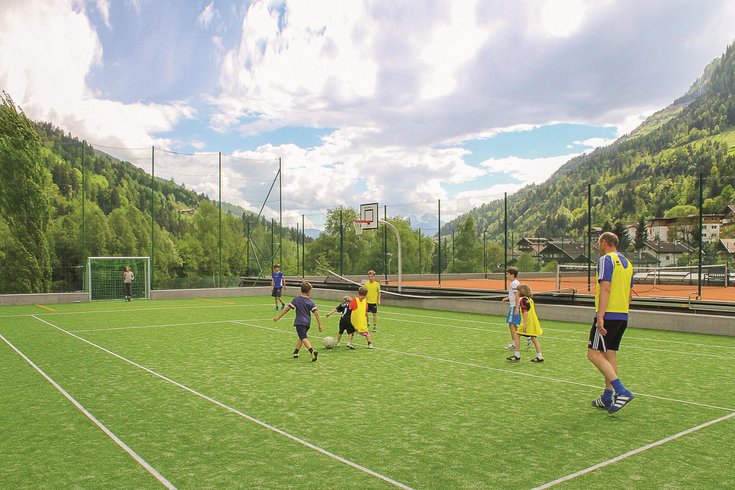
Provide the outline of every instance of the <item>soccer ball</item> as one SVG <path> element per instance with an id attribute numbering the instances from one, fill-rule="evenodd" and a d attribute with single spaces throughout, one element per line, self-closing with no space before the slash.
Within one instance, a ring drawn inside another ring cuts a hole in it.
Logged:
<path id="1" fill-rule="evenodd" d="M 324 347 L 327 349 L 331 349 L 335 346 L 336 342 L 334 338 L 335 337 L 328 336 L 323 339 Z"/>

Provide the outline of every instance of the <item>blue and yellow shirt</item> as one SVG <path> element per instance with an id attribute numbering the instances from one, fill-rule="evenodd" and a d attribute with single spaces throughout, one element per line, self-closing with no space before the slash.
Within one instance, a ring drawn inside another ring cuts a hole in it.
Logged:
<path id="1" fill-rule="evenodd" d="M 611 289 L 606 312 L 604 318 L 606 320 L 628 320 L 630 292 L 633 286 L 633 266 L 623 255 L 618 252 L 611 252 L 599 258 L 597 269 L 598 275 L 598 285 L 595 298 L 595 311 L 597 312 L 599 308 L 600 282 L 606 281 L 611 283 Z"/>

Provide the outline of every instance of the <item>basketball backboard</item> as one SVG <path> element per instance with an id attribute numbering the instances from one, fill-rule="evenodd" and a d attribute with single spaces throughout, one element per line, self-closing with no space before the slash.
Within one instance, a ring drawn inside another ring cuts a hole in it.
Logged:
<path id="1" fill-rule="evenodd" d="M 374 230 L 378 228 L 379 220 L 379 203 L 370 203 L 368 204 L 360 204 L 360 212 L 359 219 L 369 221 L 369 223 L 362 223 L 362 230 Z"/>

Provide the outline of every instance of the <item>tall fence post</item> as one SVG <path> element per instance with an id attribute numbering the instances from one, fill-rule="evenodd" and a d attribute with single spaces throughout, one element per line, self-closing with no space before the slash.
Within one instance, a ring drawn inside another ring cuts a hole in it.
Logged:
<path id="1" fill-rule="evenodd" d="M 219 260 L 218 271 L 218 287 L 222 288 L 222 153 L 218 151 L 218 167 L 219 185 L 218 183 L 219 191 L 218 216 L 218 256 Z"/>
<path id="2" fill-rule="evenodd" d="M 343 224 L 343 210 L 344 209 L 340 208 L 339 213 L 339 248 L 340 252 L 339 259 L 339 264 L 340 276 L 344 277 L 343 262 L 343 252 L 344 254 L 343 245 L 343 237 L 344 233 Z"/>
<path id="3" fill-rule="evenodd" d="M 86 229 L 85 212 L 86 190 L 86 141 L 82 141 L 82 190 L 81 197 L 82 195 L 81 210 L 82 215 L 81 223 L 82 221 L 81 230 L 81 249 L 82 251 L 81 262 L 83 266 L 83 291 L 88 291 L 87 276 L 86 269 L 87 265 L 86 254 Z"/>
<path id="4" fill-rule="evenodd" d="M 703 174 L 701 171 L 699 174 L 699 232 L 698 243 L 699 247 L 698 256 L 698 299 L 702 300 L 702 279 L 703 239 Z"/>
<path id="5" fill-rule="evenodd" d="M 152 145 L 151 162 L 151 258 L 150 256 L 151 268 L 150 274 L 151 282 L 151 289 L 155 289 L 154 275 L 155 271 L 155 223 L 154 214 L 155 216 L 155 198 L 154 194 L 155 190 L 155 149 Z"/>
<path id="6" fill-rule="evenodd" d="M 438 257 L 437 271 L 438 273 L 438 286 L 441 287 L 442 257 L 441 234 L 441 198 L 438 201 L 438 231 L 437 235 Z"/>
<path id="7" fill-rule="evenodd" d="M 591 293 L 591 262 L 592 258 L 591 245 L 591 224 L 592 220 L 591 215 L 592 206 L 591 199 L 591 183 L 588 183 L 588 200 L 587 239 L 587 254 L 588 258 L 587 265 L 587 273 L 588 293 Z"/>
<path id="8" fill-rule="evenodd" d="M 504 271 L 508 269 L 508 213 L 507 196 L 507 192 L 504 192 Z M 508 289 L 507 278 L 507 274 L 503 273 L 504 281 L 504 289 Z M 487 279 L 487 272 L 486 277 Z"/>

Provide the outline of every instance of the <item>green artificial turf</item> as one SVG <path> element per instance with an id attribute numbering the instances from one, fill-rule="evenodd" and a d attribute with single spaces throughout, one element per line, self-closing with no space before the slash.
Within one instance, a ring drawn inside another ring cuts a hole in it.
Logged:
<path id="1" fill-rule="evenodd" d="M 275 488 L 311 486 L 321 488 L 389 488 L 396 482 L 412 488 L 535 488 L 735 412 L 735 383 L 732 371 L 735 338 L 629 329 L 619 355 L 621 378 L 638 397 L 615 416 L 589 406 L 601 390 L 601 377 L 585 357 L 588 325 L 543 320 L 543 305 L 537 306 L 545 332 L 541 339 L 546 363 L 531 364 L 532 350 L 524 350 L 520 364 L 506 362 L 508 333 L 501 317 L 382 306 L 374 350 L 367 350 L 365 339 L 355 338 L 356 350 L 321 348 L 321 337 L 337 334 L 338 317 L 326 320 L 324 334 L 313 325 L 310 337 L 321 353 L 313 364 L 305 350 L 299 359 L 291 358 L 294 344 L 293 311 L 276 324 L 269 297 L 208 300 L 110 302 L 48 306 L 52 311 L 37 306 L 0 309 L 0 334 L 25 354 L 121 440 L 178 488 Z M 67 400 L 9 346 L 0 341 L 2 437 L 0 441 L 0 488 L 102 487 L 156 488 L 162 485 Z M 559 484 L 559 488 L 658 488 L 735 487 L 735 470 L 731 465 L 734 416 Z M 339 302 L 317 300 L 323 315 Z"/>

